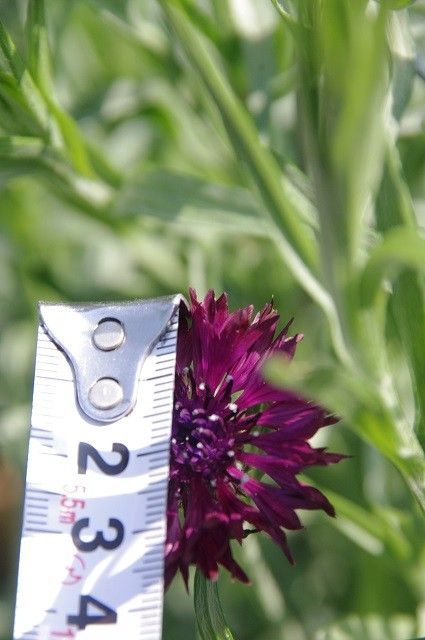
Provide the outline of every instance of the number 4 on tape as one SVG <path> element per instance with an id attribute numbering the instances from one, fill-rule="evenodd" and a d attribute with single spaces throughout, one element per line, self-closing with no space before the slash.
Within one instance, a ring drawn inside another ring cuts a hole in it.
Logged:
<path id="1" fill-rule="evenodd" d="M 32 413 L 14 631 L 13 640 L 57 640 L 64 637 L 82 640 L 157 640 L 161 639 L 163 594 L 163 550 L 166 532 L 166 510 L 171 422 L 172 418 L 178 313 L 183 300 L 180 296 L 109 305 L 40 305 L 40 324 L 38 336 Z"/>

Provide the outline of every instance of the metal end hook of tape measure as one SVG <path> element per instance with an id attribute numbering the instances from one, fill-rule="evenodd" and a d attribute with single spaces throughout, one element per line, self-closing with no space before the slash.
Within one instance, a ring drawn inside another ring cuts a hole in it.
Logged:
<path id="1" fill-rule="evenodd" d="M 82 305 L 40 304 L 40 314 L 42 323 L 48 335 L 65 354 L 71 364 L 75 377 L 76 393 L 80 408 L 90 419 L 102 423 L 113 422 L 126 415 L 133 409 L 137 395 L 138 376 L 145 357 L 166 330 L 169 323 L 180 303 L 184 303 L 183 296 L 177 296 L 118 304 L 114 304 L 112 315 L 111 308 L 103 304 Z"/>

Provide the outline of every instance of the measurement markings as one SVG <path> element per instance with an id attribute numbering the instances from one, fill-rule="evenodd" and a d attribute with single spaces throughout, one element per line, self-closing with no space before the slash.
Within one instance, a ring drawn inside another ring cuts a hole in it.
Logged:
<path id="1" fill-rule="evenodd" d="M 166 505 L 165 500 L 163 503 L 159 505 L 155 503 L 153 504 L 147 504 L 146 507 L 148 513 L 146 514 L 150 517 L 154 516 L 155 515 L 162 514 Z"/>
<path id="2" fill-rule="evenodd" d="M 163 515 L 165 510 L 165 503 L 159 507 L 159 512 L 158 510 L 154 511 L 149 511 L 151 512 L 146 514 L 149 518 L 158 517 L 158 513 L 159 515 Z M 150 506 L 156 507 L 158 506 L 154 504 Z M 148 506 L 147 504 L 146 509 L 149 510 L 149 505 Z"/>
<path id="3" fill-rule="evenodd" d="M 156 412 L 157 409 L 166 409 L 167 411 L 170 416 L 173 410 L 173 404 L 172 399 L 173 398 L 169 397 L 167 398 L 161 398 L 156 401 L 153 402 L 152 407 L 152 411 Z M 163 401 L 166 400 L 166 402 Z"/>
<path id="4" fill-rule="evenodd" d="M 154 470 L 160 467 L 168 464 L 169 460 L 168 452 L 167 450 L 167 454 L 160 457 L 156 458 L 155 459 L 151 458 L 148 463 L 148 470 Z"/>
<path id="5" fill-rule="evenodd" d="M 150 533 L 145 535 L 146 540 L 149 541 L 152 539 L 155 540 L 157 540 L 158 535 L 155 531 L 154 533 Z M 165 530 L 163 529 L 161 529 L 161 533 L 165 535 Z"/>
<path id="6" fill-rule="evenodd" d="M 156 579 L 158 580 L 151 580 L 148 582 L 146 582 L 142 580 L 142 589 L 147 589 L 160 583 L 160 580 Z"/>
<path id="7" fill-rule="evenodd" d="M 159 401 L 172 396 L 172 390 L 162 389 L 153 389 L 153 398 L 152 405 Z M 160 398 L 160 394 L 162 394 L 161 396 Z"/>
<path id="8" fill-rule="evenodd" d="M 134 535 L 142 533 L 151 532 L 155 534 L 155 535 L 163 530 L 163 529 L 162 525 L 161 527 L 149 528 L 145 527 L 140 529 L 133 530 L 132 533 Z"/>
<path id="9" fill-rule="evenodd" d="M 144 452 L 138 453 L 136 457 L 143 457 L 152 455 L 152 451 L 148 451 Z M 168 453 L 169 449 L 168 446 L 167 448 L 156 449 L 154 453 Z"/>
<path id="10" fill-rule="evenodd" d="M 149 620 L 142 616 L 142 620 L 144 628 L 144 631 L 146 631 L 149 633 L 154 633 L 154 630 L 159 630 L 159 621 L 157 620 L 150 622 Z M 141 637 L 145 637 L 147 636 L 143 636 Z"/>
<path id="11" fill-rule="evenodd" d="M 176 333 L 175 331 L 171 331 L 166 334 L 165 334 L 163 338 L 158 342 L 157 349 L 158 350 L 165 345 L 170 343 L 171 342 L 176 341 Z"/>
<path id="12" fill-rule="evenodd" d="M 158 619 L 159 613 L 157 612 L 151 612 L 148 614 L 144 614 L 142 618 L 144 622 L 146 620 L 155 621 L 155 622 L 157 625 L 159 621 Z"/>
<path id="13" fill-rule="evenodd" d="M 30 437 L 35 440 L 43 441 L 45 447 L 46 446 L 52 448 L 53 446 L 53 444 L 46 444 L 50 442 L 51 443 L 53 442 L 53 438 L 52 437 L 42 436 L 35 434 L 31 434 L 31 436 Z"/>
<path id="14" fill-rule="evenodd" d="M 157 557 L 150 557 L 145 559 L 144 558 L 142 563 L 143 565 L 144 566 L 157 564 L 155 565 L 159 568 L 162 568 L 163 564 L 163 551 L 160 555 L 159 553 Z M 143 570 L 143 566 L 140 570 L 139 568 L 140 571 Z"/>
<path id="15" fill-rule="evenodd" d="M 148 593 L 146 594 L 142 594 L 143 602 L 145 604 L 153 603 L 152 604 L 151 606 L 155 605 L 159 606 L 157 600 L 157 598 L 153 593 L 152 596 Z"/>
<path id="16" fill-rule="evenodd" d="M 157 455 L 154 457 L 150 458 L 150 462 L 154 462 L 153 463 L 161 461 L 168 460 L 168 458 L 169 448 L 154 453 L 159 453 L 162 455 Z"/>
<path id="17" fill-rule="evenodd" d="M 54 353 L 50 353 L 46 352 L 46 353 L 39 352 L 37 355 L 37 369 L 42 364 L 50 366 L 56 366 L 57 368 L 58 364 L 57 355 Z"/>
<path id="18" fill-rule="evenodd" d="M 142 567 L 141 570 L 143 573 L 143 577 L 147 577 L 148 579 L 159 578 L 163 567 L 159 567 L 156 569 L 151 568 L 150 570 L 146 571 Z"/>
<path id="19" fill-rule="evenodd" d="M 155 629 L 148 628 L 142 630 L 140 638 L 143 640 L 158 640 L 156 639 L 161 636 L 157 635 L 159 634 L 161 630 L 161 626 L 158 622 L 157 628 Z M 143 620 L 142 618 L 142 622 L 143 624 Z"/>
<path id="20" fill-rule="evenodd" d="M 166 385 L 170 386 L 169 387 L 167 390 L 171 391 L 173 389 L 174 385 L 174 380 L 170 382 L 168 380 L 164 382 L 154 382 L 154 386 L 157 387 L 163 387 Z M 164 390 L 166 389 L 161 389 Z"/>
<path id="21" fill-rule="evenodd" d="M 40 436 L 36 434 L 31 434 L 31 436 L 30 437 L 35 440 L 42 441 L 44 445 L 45 446 L 51 448 L 53 447 L 53 444 L 47 444 L 53 442 L 53 438 L 44 436 Z"/>
<path id="22" fill-rule="evenodd" d="M 146 589 L 145 593 L 148 595 L 153 597 L 158 594 L 158 595 L 162 595 L 163 589 L 163 587 L 159 584 L 153 584 L 148 586 L 148 585 L 144 586 L 145 590 Z"/>
<path id="23" fill-rule="evenodd" d="M 155 488 L 148 489 L 144 489 L 137 492 L 139 496 L 140 495 L 146 495 L 162 493 L 165 489 L 165 487 L 153 487 Z"/>
<path id="24" fill-rule="evenodd" d="M 142 606 L 140 607 L 133 608 L 128 610 L 129 613 L 134 613 L 142 611 L 152 611 L 152 607 L 151 606 L 145 607 Z"/>
<path id="25" fill-rule="evenodd" d="M 151 472 L 156 471 L 160 469 L 162 469 L 167 466 L 168 468 L 168 458 L 162 461 L 155 464 L 149 464 L 148 467 L 148 471 L 151 476 Z"/>
<path id="26" fill-rule="evenodd" d="M 149 473 L 149 477 L 150 479 L 154 479 L 158 477 L 164 476 L 168 477 L 168 470 L 166 469 L 161 468 L 161 470 L 153 471 Z"/>
<path id="27" fill-rule="evenodd" d="M 154 566 L 148 567 L 148 570 L 155 571 L 153 570 L 162 571 L 163 566 L 163 562 L 159 562 L 159 560 L 155 558 L 156 565 Z M 134 569 L 134 573 L 139 573 L 145 571 L 146 566 L 150 564 L 152 565 L 152 563 L 144 562 L 143 562 L 142 566 L 138 567 Z"/>
<path id="28" fill-rule="evenodd" d="M 58 496 L 61 495 L 56 492 L 50 491 L 32 486 L 28 486 L 26 489 L 27 492 L 33 492 L 48 495 Z M 36 499 L 40 499 L 31 496 L 31 499 L 35 500 Z"/>
<path id="29" fill-rule="evenodd" d="M 149 377 L 144 380 L 149 381 L 160 379 L 168 378 L 172 376 L 174 376 L 174 372 L 170 373 L 161 373 L 158 375 Z"/>
<path id="30" fill-rule="evenodd" d="M 174 365 L 175 359 L 174 357 L 166 358 L 165 359 L 162 355 L 158 355 L 157 361 L 157 365 L 159 364 L 163 365 L 164 364 L 170 363 L 170 368 L 173 368 L 174 370 L 174 366 L 171 367 L 171 365 Z M 161 370 L 162 369 L 157 366 L 157 370 Z"/>
<path id="31" fill-rule="evenodd" d="M 160 345 L 157 349 L 157 351 L 161 351 L 168 356 L 169 356 L 173 353 L 175 353 L 176 343 L 175 339 L 172 341 L 168 342 L 165 344 Z"/>
<path id="32" fill-rule="evenodd" d="M 160 424 L 156 426 L 151 428 L 153 438 L 157 438 L 157 440 L 160 435 L 163 440 L 165 438 L 163 437 L 168 435 L 168 429 L 166 424 Z"/>
<path id="33" fill-rule="evenodd" d="M 40 455 L 44 455 L 60 457 L 67 458 L 69 454 L 56 452 L 53 453 L 45 452 L 41 452 Z M 49 446 L 47 445 L 46 445 L 44 446 Z"/>
<path id="34" fill-rule="evenodd" d="M 55 375 L 55 381 L 68 382 L 73 382 L 73 380 L 70 376 L 70 378 L 64 378 L 56 377 Z M 36 376 L 37 378 L 46 379 L 52 379 L 48 376 L 45 376 L 37 374 Z"/>
<path id="35" fill-rule="evenodd" d="M 161 574 L 163 570 L 163 563 L 160 563 L 157 561 L 156 565 L 151 564 L 149 567 L 149 563 L 143 563 L 143 565 L 134 570 L 134 573 L 141 573 L 147 570 L 156 571 L 157 571 L 157 573 Z"/>
<path id="36" fill-rule="evenodd" d="M 160 444 L 162 443 L 164 439 L 164 435 L 168 435 L 166 434 L 159 433 L 157 434 L 152 434 L 151 439 L 151 444 L 154 445 Z"/>
<path id="37" fill-rule="evenodd" d="M 31 496 L 26 496 L 25 505 L 26 509 L 33 509 L 38 510 L 47 511 L 49 507 L 49 501 L 47 498 L 43 498 L 39 499 L 35 497 Z"/>
<path id="38" fill-rule="evenodd" d="M 170 408 L 171 408 L 170 405 L 171 404 L 168 400 L 167 402 L 163 402 L 162 404 L 157 404 L 154 402 L 152 406 L 155 409 L 160 409 L 165 407 Z M 158 415 L 158 413 L 156 412 L 152 415 Z M 146 417 L 148 416 L 144 416 L 142 417 Z M 161 403 L 161 400 L 160 401 Z"/>
<path id="39" fill-rule="evenodd" d="M 151 518 L 155 516 L 162 515 L 164 510 L 165 509 L 160 509 L 158 510 L 149 512 L 147 515 Z"/>
<path id="40" fill-rule="evenodd" d="M 163 412 L 156 413 L 146 414 L 141 417 L 144 419 L 163 415 L 167 416 L 167 422 L 169 417 L 170 411 L 161 411 Z M 154 423 L 158 421 L 152 420 L 152 423 Z M 165 418 L 161 419 L 164 420 L 164 419 Z"/>
<path id="41" fill-rule="evenodd" d="M 156 523 L 161 519 L 164 514 L 163 512 L 160 516 L 157 515 L 153 517 L 149 517 L 147 516 L 145 520 L 146 521 L 146 525 L 149 526 Z"/>
<path id="42" fill-rule="evenodd" d="M 36 371 L 40 371 L 40 370 L 56 372 L 58 368 L 58 364 L 56 358 L 53 356 L 49 357 L 51 358 L 44 356 L 38 359 L 35 369 Z"/>
<path id="43" fill-rule="evenodd" d="M 160 341 L 156 344 L 155 349 L 158 349 L 159 346 L 163 345 L 163 343 L 174 338 L 175 340 L 177 336 L 177 331 L 175 330 L 170 330 L 165 333 L 162 337 Z"/>
<path id="44" fill-rule="evenodd" d="M 30 511 L 28 510 L 27 513 L 29 515 L 40 515 L 40 511 L 44 512 L 48 511 L 49 507 L 49 505 L 40 505 L 27 503 L 26 505 L 26 509 L 33 509 L 37 511 Z"/>
<path id="45" fill-rule="evenodd" d="M 42 388 L 41 389 L 41 393 L 45 396 L 49 395 L 52 396 L 56 395 L 56 388 L 54 385 L 50 385 L 44 384 Z M 42 400 L 37 400 L 34 404 L 34 406 L 38 406 L 38 404 L 42 402 Z M 42 384 L 40 381 L 39 386 Z M 46 399 L 46 403 L 47 405 L 47 401 Z M 53 389 L 51 390 L 48 389 Z"/>
<path id="46" fill-rule="evenodd" d="M 160 499 L 162 500 L 155 499 L 155 496 L 148 496 L 147 499 L 148 504 L 147 507 L 148 509 L 153 508 L 161 508 L 159 509 L 165 508 L 166 504 L 166 500 L 164 499 Z"/>
<path id="47" fill-rule="evenodd" d="M 155 424 L 157 425 L 162 423 L 168 426 L 169 424 L 170 417 L 169 413 L 171 412 L 167 412 L 165 413 L 169 414 L 164 417 L 156 419 L 152 419 L 151 422 L 151 424 Z"/>
<path id="48" fill-rule="evenodd" d="M 163 351 L 162 355 L 166 356 L 171 355 L 175 353 L 175 349 L 171 349 L 170 351 Z"/>
<path id="49" fill-rule="evenodd" d="M 174 327 L 170 325 L 170 326 L 167 327 L 167 329 L 162 336 L 160 341 L 159 342 L 160 345 L 164 340 L 169 339 L 170 339 L 170 337 L 176 336 L 177 328 L 175 325 Z"/>
<path id="50" fill-rule="evenodd" d="M 146 506 L 147 509 L 158 509 L 166 505 L 167 500 L 166 496 L 159 498 L 158 496 L 152 495 L 154 496 L 146 496 L 146 502 L 148 503 Z"/>
<path id="51" fill-rule="evenodd" d="M 158 373 L 168 372 L 173 375 L 175 375 L 175 365 L 174 358 L 172 358 L 168 357 L 167 359 L 156 363 L 154 370 Z M 169 360 L 174 360 L 171 362 Z"/>
<path id="52" fill-rule="evenodd" d="M 44 529 L 32 527 L 25 527 L 24 530 L 25 531 L 40 533 L 45 533 L 60 534 L 63 532 L 60 530 Z"/>

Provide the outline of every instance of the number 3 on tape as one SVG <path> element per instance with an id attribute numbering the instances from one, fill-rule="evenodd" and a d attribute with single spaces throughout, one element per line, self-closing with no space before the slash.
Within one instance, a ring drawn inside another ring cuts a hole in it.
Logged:
<path id="1" fill-rule="evenodd" d="M 41 304 L 30 437 L 14 631 L 13 640 L 56 640 L 62 638 L 81 640 L 157 640 L 161 639 L 163 594 L 163 549 L 166 532 L 166 510 L 170 436 L 172 419 L 178 312 L 183 301 L 180 295 L 168 298 L 109 305 L 63 305 Z"/>

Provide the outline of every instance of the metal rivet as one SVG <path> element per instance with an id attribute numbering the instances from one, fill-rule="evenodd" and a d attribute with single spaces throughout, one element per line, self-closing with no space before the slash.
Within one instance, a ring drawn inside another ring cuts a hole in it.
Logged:
<path id="1" fill-rule="evenodd" d="M 89 400 L 94 407 L 101 410 L 106 410 L 111 409 L 120 404 L 123 399 L 123 391 L 121 385 L 115 380 L 111 378 L 101 378 L 92 386 L 89 392 Z"/>
<path id="2" fill-rule="evenodd" d="M 103 319 L 97 326 L 93 334 L 93 342 L 97 348 L 103 351 L 109 351 L 118 348 L 122 343 L 125 336 L 123 326 L 118 320 L 112 319 Z"/>

